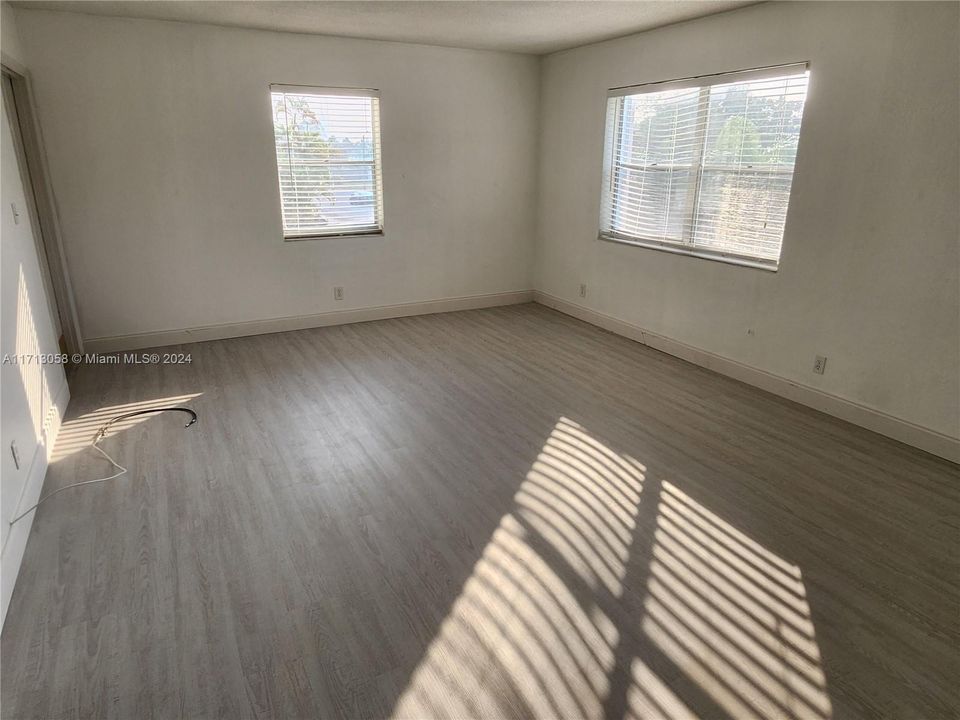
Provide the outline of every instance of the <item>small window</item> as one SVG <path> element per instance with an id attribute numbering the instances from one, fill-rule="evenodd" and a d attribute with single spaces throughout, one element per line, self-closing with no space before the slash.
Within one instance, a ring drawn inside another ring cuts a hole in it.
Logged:
<path id="1" fill-rule="evenodd" d="M 300 87 L 272 84 L 271 91 L 276 151 L 282 209 L 283 234 L 286 240 L 381 233 L 383 229 L 382 183 L 378 92 L 374 90 Z"/>
<path id="2" fill-rule="evenodd" d="M 779 261 L 808 80 L 806 64 L 731 73 L 611 90 L 608 96 L 603 190 L 600 229 L 600 238 L 776 270 Z"/>

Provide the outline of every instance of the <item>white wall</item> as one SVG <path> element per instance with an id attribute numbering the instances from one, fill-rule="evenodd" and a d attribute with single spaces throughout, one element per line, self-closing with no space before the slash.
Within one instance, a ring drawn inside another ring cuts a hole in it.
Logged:
<path id="1" fill-rule="evenodd" d="M 900 3 L 769 3 L 552 55 L 544 59 L 541 89 L 540 196 L 535 288 L 684 343 L 856 402 L 953 437 L 960 436 L 958 253 L 958 175 L 958 85 L 958 4 Z M 779 273 L 773 273 L 597 240 L 606 89 L 613 87 L 809 59 L 811 76 Z M 815 353 L 829 356 L 826 375 L 811 372 Z M 587 299 L 578 298 L 579 283 L 588 283 Z"/>
<path id="2" fill-rule="evenodd" d="M 31 362 L 26 364 L 0 363 L 0 394 L 2 398 L 2 415 L 0 419 L 0 582 L 0 625 L 5 617 L 34 515 L 27 516 L 11 528 L 9 521 L 38 500 L 53 446 L 69 396 L 61 365 Z M 3 167 L 0 182 L 0 228 L 2 235 L 0 290 L 0 355 L 20 356 L 59 352 L 54 317 L 45 290 L 42 265 L 33 233 L 32 219 L 20 173 L 5 96 L 0 118 L 0 160 Z M 1 50 L 10 57 L 10 40 L 16 38 L 14 19 L 3 7 Z M 15 440 L 21 462 L 18 468 L 10 448 Z M 16 205 L 19 217 L 15 219 L 12 205 Z M 15 60 L 22 63 L 22 52 Z"/>
<path id="3" fill-rule="evenodd" d="M 231 323 L 453 297 L 531 289 L 535 207 L 538 59 L 518 55 L 17 9 L 20 30 L 28 55 L 84 338 L 90 338 Z M 269 83 L 371 87 L 381 89 L 385 236 L 283 243 L 268 90 Z M 345 286 L 345 301 L 333 302 L 333 286 Z"/>
<path id="4" fill-rule="evenodd" d="M 15 10 L 6 2 L 0 2 L 0 48 L 5 56 L 10 58 L 21 66 L 25 65 L 25 58 L 20 40 L 18 27 L 16 21 Z"/>
<path id="5" fill-rule="evenodd" d="M 534 288 L 692 346 L 949 436 L 960 437 L 958 291 L 958 5 L 949 3 L 769 3 L 536 59 L 514 55 L 17 9 L 30 63 L 84 336 L 95 338 Z M 780 269 L 777 274 L 596 241 L 606 88 L 614 86 L 809 59 L 812 76 Z M 267 92 L 270 82 L 372 86 L 382 89 L 386 237 L 282 243 Z M 826 376 L 811 373 L 815 353 L 829 356 Z M 333 285 L 346 286 L 346 301 L 333 302 Z M 576 295 L 581 281 L 590 287 L 585 301 Z"/>

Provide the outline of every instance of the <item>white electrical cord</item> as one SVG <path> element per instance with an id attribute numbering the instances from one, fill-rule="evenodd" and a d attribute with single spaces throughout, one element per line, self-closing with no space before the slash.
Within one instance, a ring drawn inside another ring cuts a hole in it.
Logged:
<path id="1" fill-rule="evenodd" d="M 111 419 L 107 423 L 100 427 L 90 447 L 105 458 L 118 472 L 107 477 L 73 483 L 60 488 L 49 493 L 40 498 L 35 504 L 10 521 L 11 526 L 37 508 L 41 504 L 50 498 L 65 490 L 86 485 L 101 483 L 117 478 L 128 472 L 127 468 L 123 467 L 98 445 L 106 434 L 111 425 L 121 420 L 138 415 L 170 411 L 177 411 L 189 413 L 192 417 L 191 421 L 184 427 L 188 428 L 198 420 L 195 412 L 187 408 L 174 407 L 138 411 L 121 415 Z"/>
<path id="2" fill-rule="evenodd" d="M 51 492 L 40 498 L 38 502 L 9 522 L 12 525 L 35 509 L 46 500 L 63 491 L 71 488 L 108 481 L 119 477 L 128 472 L 127 468 L 120 465 L 109 455 L 97 445 L 103 436 L 99 432 L 91 447 L 98 452 L 114 466 L 119 471 L 114 474 L 107 477 L 70 484 Z"/>

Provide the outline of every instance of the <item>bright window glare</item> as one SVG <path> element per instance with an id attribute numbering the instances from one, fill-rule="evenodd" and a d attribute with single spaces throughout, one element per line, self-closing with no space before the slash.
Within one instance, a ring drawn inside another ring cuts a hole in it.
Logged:
<path id="1" fill-rule="evenodd" d="M 809 74 L 803 65 L 780 69 L 780 74 L 765 69 L 676 82 L 682 87 L 657 90 L 655 85 L 611 92 L 608 102 L 600 236 L 608 239 L 773 268 L 779 264 Z"/>
<path id="2" fill-rule="evenodd" d="M 281 195 L 284 238 L 291 239 L 319 236 L 361 234 L 382 231 L 382 182 L 380 165 L 379 100 L 375 91 L 340 91 L 272 86 L 271 95 L 278 173 Z"/>

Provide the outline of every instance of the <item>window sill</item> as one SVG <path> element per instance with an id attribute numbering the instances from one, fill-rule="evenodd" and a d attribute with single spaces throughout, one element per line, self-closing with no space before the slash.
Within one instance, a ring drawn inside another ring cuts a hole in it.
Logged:
<path id="1" fill-rule="evenodd" d="M 364 230 L 352 230 L 340 232 L 320 233 L 305 235 L 284 236 L 284 242 L 293 242 L 309 240 L 318 240 L 348 238 L 353 237 L 384 236 L 384 231 L 381 227 L 380 229 Z"/>
<path id="2" fill-rule="evenodd" d="M 693 257 L 701 259 L 716 261 L 728 264 L 773 272 L 778 272 L 778 262 L 754 258 L 700 248 L 686 247 L 671 243 L 655 240 L 631 237 L 601 232 L 598 236 L 600 240 Z"/>

